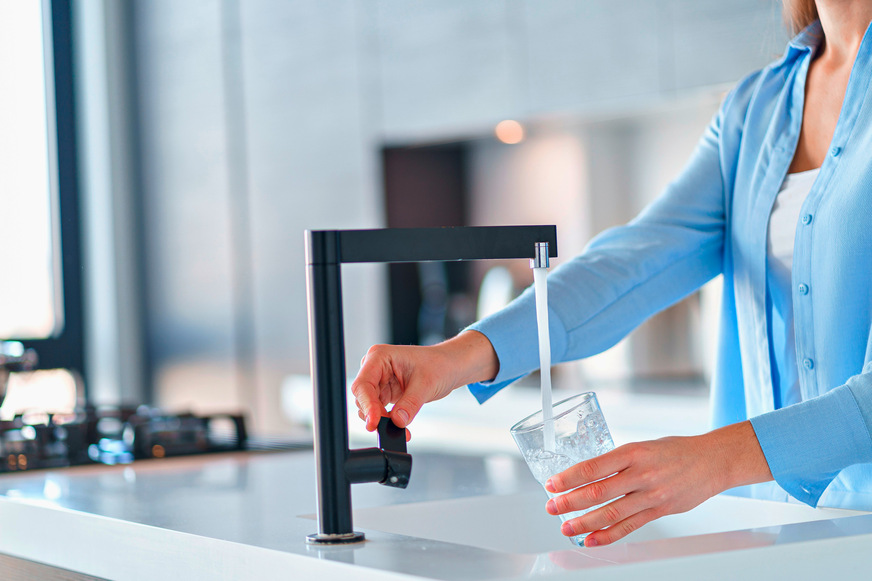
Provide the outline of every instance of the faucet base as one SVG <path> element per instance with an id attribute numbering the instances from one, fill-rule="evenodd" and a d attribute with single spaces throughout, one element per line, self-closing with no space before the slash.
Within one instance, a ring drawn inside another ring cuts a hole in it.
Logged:
<path id="1" fill-rule="evenodd" d="M 352 533 L 332 534 L 328 534 L 320 533 L 307 535 L 306 540 L 308 544 L 325 545 L 333 545 L 357 543 L 365 541 L 365 535 L 361 532 L 350 532 Z"/>

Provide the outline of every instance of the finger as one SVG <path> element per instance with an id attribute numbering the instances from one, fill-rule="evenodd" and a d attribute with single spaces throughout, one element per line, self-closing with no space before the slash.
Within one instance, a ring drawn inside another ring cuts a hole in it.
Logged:
<path id="1" fill-rule="evenodd" d="M 606 529 L 594 532 L 587 536 L 585 540 L 585 546 L 590 547 L 610 544 L 620 539 L 637 530 L 642 526 L 659 517 L 654 509 L 648 509 L 636 513 Z"/>
<path id="2" fill-rule="evenodd" d="M 362 410 L 360 410 L 358 411 L 358 415 L 362 421 L 366 419 L 365 415 Z"/>
<path id="3" fill-rule="evenodd" d="M 568 520 L 564 525 L 570 536 L 597 531 L 614 525 L 625 520 L 634 514 L 644 511 L 651 508 L 651 503 L 638 493 L 632 493 L 589 512 L 579 517 Z"/>
<path id="4" fill-rule="evenodd" d="M 591 459 L 580 462 L 560 473 L 554 475 L 546 481 L 545 488 L 548 492 L 557 493 L 566 491 L 607 477 L 628 467 L 630 463 L 629 453 L 621 447 Z"/>
<path id="5" fill-rule="evenodd" d="M 359 375 L 352 386 L 352 392 L 364 416 L 366 423 L 366 430 L 373 431 L 377 428 L 379 420 L 383 415 L 387 415 L 387 412 L 380 402 L 378 395 L 378 388 L 373 383 L 363 380 Z"/>
<path id="6" fill-rule="evenodd" d="M 553 515 L 563 514 L 586 509 L 599 505 L 632 492 L 633 488 L 628 479 L 620 473 L 611 477 L 596 481 L 551 499 L 546 504 L 546 511 Z"/>
<path id="7" fill-rule="evenodd" d="M 408 426 L 420 410 L 424 403 L 422 399 L 417 395 L 413 389 L 407 389 L 392 408 L 390 414 L 395 424 L 399 427 L 404 427 Z"/>
<path id="8" fill-rule="evenodd" d="M 409 442 L 411 439 L 411 433 L 407 428 L 405 431 L 406 438 L 406 442 Z"/>
<path id="9" fill-rule="evenodd" d="M 368 353 L 364 358 L 362 367 L 352 385 L 351 390 L 365 415 L 366 427 L 367 431 L 374 431 L 377 427 L 380 418 L 387 413 L 379 398 L 380 389 L 385 373 L 385 368 L 381 359 L 377 357 L 369 357 Z"/>

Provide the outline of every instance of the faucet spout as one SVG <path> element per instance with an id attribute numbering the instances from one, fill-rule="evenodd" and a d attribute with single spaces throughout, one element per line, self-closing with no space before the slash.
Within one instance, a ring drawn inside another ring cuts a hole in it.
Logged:
<path id="1" fill-rule="evenodd" d="M 530 261 L 530 266 L 532 269 L 539 268 L 550 268 L 549 246 L 548 242 L 536 242 L 534 246 L 534 256 Z"/>

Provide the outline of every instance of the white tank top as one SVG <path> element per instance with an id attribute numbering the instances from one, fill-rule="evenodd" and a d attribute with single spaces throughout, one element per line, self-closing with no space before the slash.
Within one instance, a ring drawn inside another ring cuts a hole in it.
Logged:
<path id="1" fill-rule="evenodd" d="M 769 333 L 770 353 L 777 408 L 800 402 L 802 398 L 799 387 L 792 302 L 792 282 L 791 278 L 794 244 L 797 226 L 802 206 L 810 191 L 820 170 L 816 169 L 787 175 L 774 203 L 770 217 L 767 240 L 767 310 L 769 317 Z"/>

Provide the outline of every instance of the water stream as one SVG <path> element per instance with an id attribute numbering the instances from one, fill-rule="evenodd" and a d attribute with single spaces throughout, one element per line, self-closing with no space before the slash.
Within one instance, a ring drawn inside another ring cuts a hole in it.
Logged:
<path id="1" fill-rule="evenodd" d="M 552 419 L 551 355 L 548 319 L 548 303 L 546 279 L 547 275 L 547 268 L 533 268 L 538 334 L 543 421 L 544 431 L 544 450 L 553 452 L 555 448 L 554 426 Z"/>

